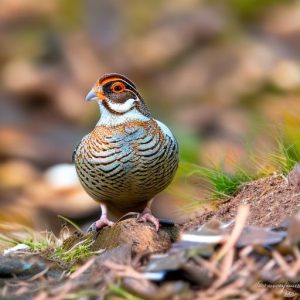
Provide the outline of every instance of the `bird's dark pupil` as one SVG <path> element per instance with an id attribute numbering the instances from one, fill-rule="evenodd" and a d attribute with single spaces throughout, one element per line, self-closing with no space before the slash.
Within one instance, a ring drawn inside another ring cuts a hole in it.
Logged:
<path id="1" fill-rule="evenodd" d="M 122 89 L 120 85 L 116 85 L 118 86 L 115 86 L 114 90 L 115 88 L 115 91 L 120 91 Z"/>

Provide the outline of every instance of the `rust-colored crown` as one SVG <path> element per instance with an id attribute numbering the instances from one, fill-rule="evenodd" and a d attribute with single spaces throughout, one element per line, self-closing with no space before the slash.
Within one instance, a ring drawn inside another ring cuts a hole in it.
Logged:
<path id="1" fill-rule="evenodd" d="M 104 85 L 109 82 L 113 81 L 118 80 L 124 81 L 135 89 L 136 89 L 136 85 L 130 80 L 125 76 L 117 73 L 107 73 L 109 74 L 104 74 L 98 81 L 100 85 Z"/>

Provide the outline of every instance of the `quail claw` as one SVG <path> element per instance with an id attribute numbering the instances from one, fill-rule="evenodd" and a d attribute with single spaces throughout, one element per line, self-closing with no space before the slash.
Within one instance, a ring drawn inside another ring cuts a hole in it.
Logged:
<path id="1" fill-rule="evenodd" d="M 93 232 L 97 232 L 96 223 L 97 222 L 94 222 L 88 227 L 87 232 L 88 233 Z"/>
<path id="2" fill-rule="evenodd" d="M 100 230 L 105 227 L 110 227 L 114 225 L 114 222 L 111 221 L 107 219 L 106 215 L 105 217 L 101 217 L 98 221 L 94 222 L 88 229 L 88 232 L 96 232 Z"/>
<path id="3" fill-rule="evenodd" d="M 159 230 L 160 224 L 158 219 L 152 215 L 151 210 L 148 208 L 146 208 L 143 212 L 143 213 L 138 216 L 137 219 L 138 222 L 148 222 L 154 225 L 157 232 Z"/>

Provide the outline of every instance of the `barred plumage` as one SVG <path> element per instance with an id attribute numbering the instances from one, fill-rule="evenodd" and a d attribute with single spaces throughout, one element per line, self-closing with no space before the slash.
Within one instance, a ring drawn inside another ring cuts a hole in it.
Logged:
<path id="1" fill-rule="evenodd" d="M 96 84 L 97 88 L 101 87 L 99 105 L 101 113 L 101 117 L 95 129 L 83 138 L 74 153 L 74 161 L 79 178 L 84 188 L 91 197 L 105 205 L 112 214 L 119 217 L 130 211 L 142 212 L 152 198 L 168 186 L 175 174 L 178 164 L 178 146 L 176 140 L 170 130 L 162 123 L 152 118 L 140 95 L 136 92 L 134 84 L 121 75 L 113 74 L 106 76 Z M 109 85 L 110 92 L 117 82 L 126 94 L 116 91 L 114 95 L 107 93 L 105 96 L 105 86 Z"/>

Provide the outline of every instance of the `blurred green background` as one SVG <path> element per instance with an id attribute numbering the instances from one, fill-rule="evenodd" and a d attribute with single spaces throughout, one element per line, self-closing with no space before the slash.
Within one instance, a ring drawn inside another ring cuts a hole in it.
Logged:
<path id="1" fill-rule="evenodd" d="M 252 176 L 267 175 L 278 170 L 278 162 L 285 165 L 286 149 L 297 157 L 300 150 L 300 1 L 254 0 L 203 1 L 197 0 L 133 1 L 77 0 L 46 1 L 28 0 L 2 0 L 0 19 L 0 222 L 15 222 L 39 229 L 58 229 L 59 222 L 56 216 L 60 214 L 82 223 L 94 220 L 99 213 L 98 207 L 84 192 L 77 182 L 73 167 L 69 166 L 73 150 L 83 136 L 93 128 L 99 116 L 97 105 L 85 103 L 83 99 L 98 77 L 107 72 L 120 72 L 133 80 L 151 109 L 154 117 L 168 124 L 177 136 L 181 150 L 181 164 L 176 179 L 167 191 L 158 196 L 153 208 L 155 214 L 182 222 L 203 208 L 210 194 L 210 188 L 201 176 L 196 176 L 200 166 L 217 169 L 232 176 L 238 172 Z"/>

